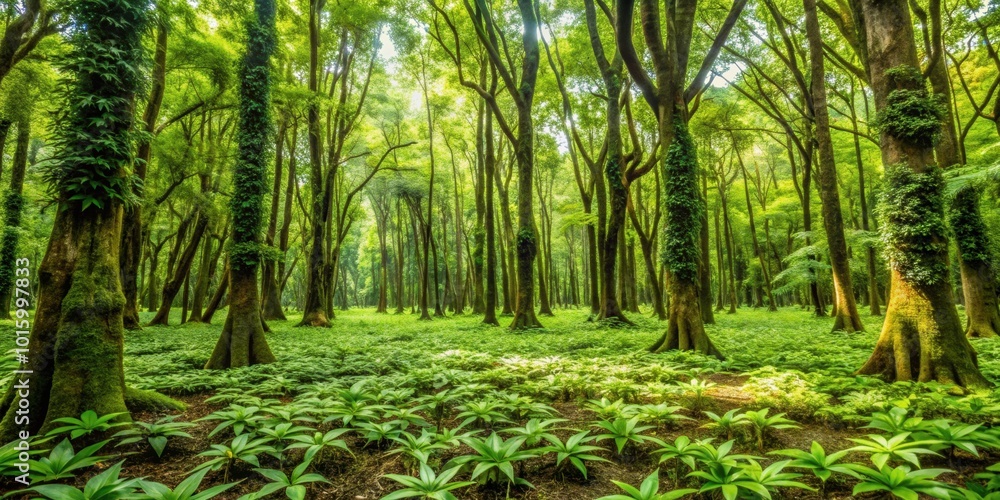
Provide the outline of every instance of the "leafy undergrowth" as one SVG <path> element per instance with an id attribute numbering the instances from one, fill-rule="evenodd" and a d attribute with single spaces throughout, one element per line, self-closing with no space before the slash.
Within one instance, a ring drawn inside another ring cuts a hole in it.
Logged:
<path id="1" fill-rule="evenodd" d="M 220 332 L 217 324 L 155 327 L 127 334 L 125 363 L 127 383 L 134 388 L 160 391 L 188 404 L 185 411 L 133 413 L 136 425 L 117 425 L 113 416 L 81 415 L 34 445 L 33 491 L 12 494 L 17 498 L 313 498 L 364 499 L 417 497 L 570 499 L 619 498 L 885 498 L 1000 498 L 1000 481 L 989 468 L 1000 459 L 1000 434 L 993 426 L 1000 416 L 1000 393 L 964 394 L 937 384 L 888 384 L 852 373 L 871 353 L 880 318 L 866 318 L 868 334 L 828 333 L 830 323 L 795 308 L 772 313 L 743 310 L 735 315 L 721 315 L 708 332 L 727 358 L 726 362 L 687 353 L 648 354 L 643 348 L 655 341 L 662 324 L 639 317 L 635 329 L 586 322 L 586 314 L 571 309 L 543 319 L 546 329 L 522 333 L 482 326 L 474 315 L 419 322 L 413 315 L 379 315 L 369 311 L 340 311 L 332 329 L 294 328 L 297 318 L 271 323 L 269 342 L 279 363 L 221 372 L 201 370 Z M 1000 344 L 995 340 L 976 340 L 982 369 L 991 380 L 1000 378 Z M 0 489 L 15 491 L 16 455 L 9 446 L 0 449 Z"/>

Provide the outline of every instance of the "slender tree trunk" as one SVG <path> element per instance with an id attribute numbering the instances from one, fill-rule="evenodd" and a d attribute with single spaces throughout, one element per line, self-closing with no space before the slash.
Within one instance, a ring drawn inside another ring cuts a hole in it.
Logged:
<path id="1" fill-rule="evenodd" d="M 702 186 L 701 197 L 701 203 L 703 207 L 701 219 L 699 238 L 700 249 L 699 284 L 699 295 L 701 302 L 701 306 L 702 316 L 704 324 L 715 324 L 714 314 L 712 306 L 712 298 L 710 252 L 710 242 L 708 218 L 707 203 L 707 175 L 703 172 L 701 175 Z"/>
<path id="2" fill-rule="evenodd" d="M 12 319 L 10 312 L 11 298 L 15 281 L 19 276 L 17 272 L 19 233 L 22 220 L 25 199 L 22 194 L 25 175 L 28 159 L 28 149 L 31 137 L 30 124 L 30 115 L 27 114 L 18 122 L 16 144 L 11 173 L 10 186 L 4 200 L 4 227 L 0 244 L 0 316 L 4 319 Z"/>
<path id="3" fill-rule="evenodd" d="M 950 207 L 949 219 L 950 225 L 956 236 L 965 307 L 967 318 L 966 337 L 993 337 L 1000 333 L 1000 310 L 997 303 L 997 281 L 994 273 L 993 258 L 989 231 L 981 216 L 979 205 L 979 191 L 974 187 L 963 187 L 955 196 Z"/>
<path id="4" fill-rule="evenodd" d="M 326 274 L 327 267 L 325 243 L 326 239 L 326 219 L 325 215 L 328 211 L 324 203 L 327 189 L 333 189 L 333 185 L 325 187 L 321 146 L 322 133 L 320 125 L 319 102 L 311 102 L 307 110 L 308 138 L 310 157 L 310 186 L 312 190 L 312 207 L 311 240 L 308 245 L 306 296 L 302 319 L 298 326 L 330 327 L 326 301 L 328 292 Z M 318 92 L 319 50 L 320 36 L 319 32 L 320 0 L 309 0 L 309 31 L 310 49 L 309 90 L 314 94 Z"/>
<path id="5" fill-rule="evenodd" d="M 488 325 L 499 326 L 496 314 L 497 303 L 496 260 L 496 234 L 493 192 L 495 180 L 496 160 L 494 149 L 492 109 L 487 109 L 485 113 L 485 132 L 484 136 L 485 144 L 484 171 L 483 182 L 485 182 L 484 190 L 485 248 L 485 287 L 484 316 L 483 323 Z"/>
<path id="6" fill-rule="evenodd" d="M 176 296 L 181 290 L 196 255 L 199 244 L 208 226 L 208 217 L 203 213 L 199 213 L 188 245 L 178 257 L 173 276 L 163 287 L 161 302 L 156 314 L 147 324 L 147 326 L 160 325 L 165 326 L 169 325 L 169 315 L 171 307 Z"/>
<path id="7" fill-rule="evenodd" d="M 865 330 L 858 313 L 851 279 L 848 252 L 842 219 L 835 158 L 830 128 L 825 84 L 824 51 L 816 9 L 815 0 L 804 0 L 807 36 L 810 49 L 812 113 L 814 117 L 818 157 L 819 189 L 822 201 L 823 220 L 826 232 L 833 279 L 836 316 L 833 327 L 833 331 L 859 332 Z"/>
<path id="8" fill-rule="evenodd" d="M 223 270 L 220 281 L 201 318 L 201 322 L 208 324 L 210 324 L 215 313 L 221 305 L 224 298 L 227 292 L 229 284 L 229 262 L 227 257 Z"/>
<path id="9" fill-rule="evenodd" d="M 124 308 L 124 328 L 131 330 L 140 330 L 137 280 L 139 275 L 139 266 L 142 256 L 142 203 L 128 209 L 124 215 L 120 256 L 121 261 L 120 274 L 126 301 Z M 164 18 L 158 21 L 156 35 L 150 93 L 143 116 L 143 125 L 145 133 L 150 135 L 140 142 L 134 167 L 134 173 L 138 180 L 144 182 L 151 159 L 151 142 L 165 92 L 165 83 L 167 44 L 169 31 L 169 19 Z"/>
<path id="10" fill-rule="evenodd" d="M 284 146 L 287 129 L 286 123 L 282 122 L 278 130 L 275 149 L 274 172 L 273 184 L 271 191 L 272 195 L 267 229 L 265 235 L 265 243 L 269 246 L 274 246 L 277 229 L 277 225 L 280 203 L 280 196 L 284 159 Z M 275 259 L 269 258 L 264 260 L 262 268 L 262 284 L 261 288 L 262 316 L 265 320 L 286 320 L 285 316 L 281 306 L 281 300 L 276 271 L 277 263 Z"/>

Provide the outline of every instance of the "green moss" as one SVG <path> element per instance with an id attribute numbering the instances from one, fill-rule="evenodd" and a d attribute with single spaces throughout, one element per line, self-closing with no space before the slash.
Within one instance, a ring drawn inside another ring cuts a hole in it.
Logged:
<path id="1" fill-rule="evenodd" d="M 266 253 L 260 244 L 264 213 L 264 198 L 269 189 L 268 167 L 273 158 L 273 122 L 271 108 L 272 77 L 270 67 L 270 59 L 276 48 L 276 36 L 274 27 L 275 7 L 273 0 L 258 0 L 255 4 L 256 15 L 249 18 L 246 23 L 247 49 L 239 63 L 239 124 L 236 132 L 238 145 L 236 166 L 233 172 L 233 194 L 229 205 L 233 222 L 232 244 L 229 251 L 230 265 L 234 270 L 255 270 Z"/>
<path id="2" fill-rule="evenodd" d="M 917 173 L 904 165 L 888 166 L 885 171 L 885 185 L 876 211 L 884 224 L 882 237 L 887 257 L 895 268 L 906 280 L 919 285 L 931 285 L 947 279 L 948 273 L 946 259 L 948 242 L 943 211 L 943 199 L 944 181 L 940 169 L 931 167 L 927 172 Z"/>
<path id="3" fill-rule="evenodd" d="M 675 137 L 668 150 L 664 162 L 664 192 L 667 221 L 664 231 L 661 259 L 675 279 L 686 281 L 696 281 L 698 274 L 699 247 L 698 243 L 701 215 L 703 209 L 698 187 L 696 148 L 686 125 L 678 117 L 675 122 Z"/>
<path id="4" fill-rule="evenodd" d="M 182 411 L 186 410 L 186 404 L 163 395 L 154 391 L 143 390 L 130 387 L 126 387 L 125 396 L 125 403 L 130 412 L 151 412 L 174 411 Z"/>
<path id="5" fill-rule="evenodd" d="M 991 249 L 991 244 L 987 228 L 980 213 L 979 200 L 980 194 L 978 188 L 967 186 L 958 191 L 952 201 L 949 212 L 949 222 L 956 239 L 957 244 L 962 260 L 968 263 L 984 263 L 989 264 L 993 261 Z"/>
<path id="6" fill-rule="evenodd" d="M 878 130 L 898 139 L 913 145 L 929 147 L 934 145 L 940 136 L 942 128 L 942 121 L 945 111 L 945 104 L 940 95 L 929 93 L 918 69 L 907 66 L 899 66 L 885 72 L 892 86 L 897 87 L 887 95 L 886 105 L 877 115 L 873 124 Z"/>
<path id="7" fill-rule="evenodd" d="M 517 249 L 519 256 L 530 259 L 534 258 L 536 250 L 536 242 L 534 233 L 531 228 L 523 227 L 518 230 L 516 237 L 517 241 Z"/>

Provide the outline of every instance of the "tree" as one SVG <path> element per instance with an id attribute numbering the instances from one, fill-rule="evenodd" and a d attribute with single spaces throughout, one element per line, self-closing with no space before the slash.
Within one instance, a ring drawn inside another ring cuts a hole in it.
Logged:
<path id="1" fill-rule="evenodd" d="M 941 113 L 939 101 L 928 91 L 918 65 L 910 12 L 905 0 L 860 0 L 860 7 L 863 18 L 870 76 L 880 130 L 882 158 L 886 171 L 880 210 L 883 223 L 883 236 L 891 266 L 892 284 L 883 328 L 873 353 L 858 373 L 881 376 L 892 381 L 934 381 L 970 387 L 991 386 L 979 371 L 974 350 L 963 334 L 948 276 L 948 241 L 944 221 L 943 176 L 934 159 L 934 142 L 940 133 Z"/>
<path id="2" fill-rule="evenodd" d="M 658 121 L 659 143 L 667 149 L 663 161 L 666 225 L 663 239 L 665 262 L 670 277 L 669 284 L 670 307 L 667 330 L 650 349 L 655 352 L 672 349 L 696 351 L 722 358 L 705 331 L 701 309 L 699 286 L 700 244 L 703 203 L 700 194 L 695 146 L 687 126 L 690 111 L 688 105 L 704 91 L 708 74 L 714 65 L 716 58 L 745 4 L 745 0 L 736 0 L 715 38 L 693 81 L 685 88 L 697 0 L 690 0 L 668 5 L 665 19 L 669 20 L 666 40 L 662 32 L 659 6 L 652 0 L 640 0 L 640 23 L 653 66 L 656 85 L 650 78 L 636 53 L 632 40 L 635 0 L 618 0 L 616 20 L 616 40 L 626 68 Z"/>
<path id="3" fill-rule="evenodd" d="M 224 369 L 273 362 L 275 358 L 266 341 L 258 291 L 258 269 L 265 250 L 261 240 L 264 212 L 264 199 L 268 189 L 267 181 L 268 165 L 272 159 L 270 147 L 274 142 L 274 134 L 271 107 L 271 79 L 270 59 L 276 48 L 275 19 L 275 0 L 254 0 L 255 16 L 246 22 L 247 47 L 239 67 L 240 97 L 239 119 L 236 135 L 238 150 L 233 175 L 234 188 L 230 203 L 232 219 L 232 240 L 229 252 L 229 276 L 230 298 L 225 325 L 210 358 L 205 365 L 205 369 Z"/>
<path id="4" fill-rule="evenodd" d="M 56 121 L 55 152 L 46 172 L 58 205 L 49 244 L 38 271 L 39 289 L 29 343 L 31 357 L 23 369 L 32 371 L 27 415 L 31 434 L 50 427 L 55 419 L 80 415 L 85 410 L 95 410 L 98 414 L 127 413 L 123 365 L 123 295 L 119 278 L 119 242 L 124 204 L 133 202 L 130 167 L 135 156 L 135 143 L 133 103 L 143 85 L 144 63 L 142 37 L 152 12 L 147 0 L 77 0 L 68 4 L 67 12 L 79 28 L 69 32 L 71 50 L 59 60 L 65 75 L 60 91 L 65 103 Z M 0 426 L 0 440 L 11 441 L 23 427 L 15 422 L 16 380 L 10 384 L 0 404 L 4 417 Z M 96 122 L 105 124 L 101 127 L 91 126 Z"/>
<path id="5" fill-rule="evenodd" d="M 20 237 L 21 223 L 25 199 L 22 194 L 27 161 L 29 142 L 31 138 L 30 115 L 26 113 L 17 123 L 17 136 L 9 189 L 4 200 L 4 228 L 0 245 L 0 293 L 0 316 L 11 320 L 10 311 L 11 298 L 16 278 L 16 262 L 18 258 L 17 251 Z"/>
<path id="6" fill-rule="evenodd" d="M 826 232 L 834 286 L 834 331 L 842 330 L 850 333 L 865 330 L 858 313 L 852 284 L 838 188 L 837 173 L 827 105 L 827 101 L 823 46 L 816 9 L 815 0 L 804 0 L 807 36 L 810 48 L 811 82 L 811 111 L 815 124 L 815 133 L 819 160 L 818 165 L 819 189 L 822 200 L 823 221 Z"/>
<path id="7" fill-rule="evenodd" d="M 1000 331 L 1000 311 L 997 304 L 996 283 L 989 231 L 982 218 L 979 205 L 979 189 L 973 186 L 963 186 L 955 195 L 949 210 L 949 222 L 956 238 L 965 308 L 967 319 L 966 336 L 975 338 L 996 336 Z"/>

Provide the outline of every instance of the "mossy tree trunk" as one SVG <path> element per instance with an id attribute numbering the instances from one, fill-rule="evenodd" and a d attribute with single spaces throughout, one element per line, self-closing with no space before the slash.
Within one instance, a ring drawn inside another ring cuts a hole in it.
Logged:
<path id="1" fill-rule="evenodd" d="M 877 375 L 893 381 L 934 381 L 970 387 L 991 386 L 979 371 L 974 350 L 964 335 L 957 312 L 948 273 L 948 241 L 943 218 L 943 178 L 934 158 L 934 140 L 940 132 L 941 113 L 937 101 L 928 92 L 919 70 L 909 9 L 905 0 L 861 0 L 868 49 L 871 81 L 880 127 L 883 164 L 887 166 L 884 192 L 879 209 L 883 222 L 884 238 L 892 269 L 892 284 L 883 328 L 873 353 L 858 373 Z"/>
<path id="2" fill-rule="evenodd" d="M 1000 333 L 1000 310 L 997 303 L 997 287 L 988 229 L 982 218 L 979 207 L 979 192 L 975 187 L 967 186 L 957 192 L 950 207 L 949 222 L 956 237 L 965 307 L 967 317 L 966 336 L 971 337 L 992 337 Z"/>
<path id="3" fill-rule="evenodd" d="M 0 244 L 0 316 L 4 319 L 12 319 L 10 313 L 11 296 L 16 277 L 16 264 L 21 222 L 23 214 L 24 200 L 22 193 L 28 158 L 28 149 L 31 136 L 30 127 L 30 115 L 26 114 L 18 123 L 18 127 L 15 152 L 11 172 L 10 187 L 4 199 L 4 227 Z"/>
<path id="4" fill-rule="evenodd" d="M 815 0 L 804 0 L 807 34 L 810 50 L 811 80 L 810 84 L 811 98 L 811 110 L 814 120 L 818 159 L 818 181 L 822 205 L 824 227 L 826 232 L 834 289 L 834 331 L 858 332 L 864 330 L 857 308 L 851 277 L 849 258 L 842 217 L 834 151 L 830 128 L 825 76 L 824 53 Z"/>
<path id="5" fill-rule="evenodd" d="M 680 116 L 675 115 L 674 123 L 666 142 L 670 144 L 664 161 L 664 192 L 667 221 L 663 236 L 664 248 L 662 252 L 664 263 L 670 277 L 668 286 L 670 299 L 667 331 L 649 348 L 653 352 L 662 352 L 668 350 L 693 350 L 706 355 L 723 358 L 721 352 L 715 347 L 704 328 L 698 284 L 698 271 L 700 248 L 699 242 L 702 205 L 698 190 L 697 162 L 695 155 L 695 145 Z M 661 130 L 661 138 L 665 133 Z"/>
<path id="6" fill-rule="evenodd" d="M 229 266 L 230 301 L 225 326 L 205 369 L 222 369 L 274 362 L 275 358 L 266 342 L 257 285 L 257 272 L 264 253 L 261 243 L 261 234 L 264 206 L 264 197 L 268 188 L 266 180 L 274 133 L 270 110 L 271 90 L 270 59 L 275 49 L 275 0 L 255 0 L 255 17 L 247 21 L 247 47 L 240 66 L 240 103 L 237 136 L 238 151 L 234 174 L 234 187 L 230 205 L 233 227 Z"/>
<path id="7" fill-rule="evenodd" d="M 127 413 L 123 367 L 123 311 L 125 300 L 119 276 L 119 250 L 124 200 L 130 199 L 129 167 L 134 160 L 135 147 L 133 103 L 142 84 L 142 40 L 151 10 L 147 0 L 78 0 L 67 5 L 66 12 L 75 25 L 88 26 L 69 35 L 71 48 L 62 61 L 66 101 L 57 117 L 53 145 L 55 152 L 47 173 L 59 200 L 48 247 L 37 272 L 38 290 L 34 320 L 29 339 L 30 360 L 20 368 L 31 371 L 27 400 L 27 424 L 15 420 L 22 404 L 15 387 L 22 378 L 14 379 L 0 402 L 0 441 L 10 441 L 23 429 L 35 434 L 52 426 L 53 419 L 76 416 L 89 409 L 101 414 Z M 91 126 L 100 119 L 102 127 Z"/>

